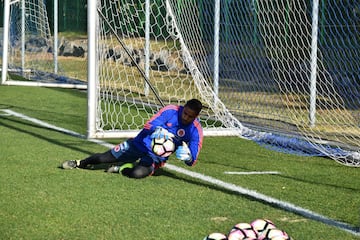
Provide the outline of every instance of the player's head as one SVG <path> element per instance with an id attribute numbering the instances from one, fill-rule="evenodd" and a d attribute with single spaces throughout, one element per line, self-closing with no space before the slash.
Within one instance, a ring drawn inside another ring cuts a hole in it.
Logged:
<path id="1" fill-rule="evenodd" d="M 195 99 L 190 99 L 192 100 L 187 101 L 185 105 L 184 106 L 181 116 L 181 118 L 182 124 L 186 125 L 192 123 L 200 113 L 200 112 L 202 108 L 202 104 L 199 100 Z"/>

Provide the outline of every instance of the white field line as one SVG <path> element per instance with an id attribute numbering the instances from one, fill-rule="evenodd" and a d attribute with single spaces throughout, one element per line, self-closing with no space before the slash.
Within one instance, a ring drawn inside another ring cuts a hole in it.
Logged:
<path id="1" fill-rule="evenodd" d="M 224 174 L 233 175 L 258 175 L 267 174 L 274 175 L 281 174 L 280 172 L 274 171 L 251 171 L 237 172 L 225 171 Z"/>
<path id="2" fill-rule="evenodd" d="M 19 118 L 32 122 L 44 127 L 55 130 L 59 132 L 65 133 L 69 135 L 84 139 L 86 139 L 86 136 L 80 134 L 73 131 L 69 130 L 59 127 L 52 125 L 38 119 L 32 118 L 27 116 L 20 113 L 15 112 L 11 110 L 5 109 L 0 109 L 4 112 L 9 115 L 12 115 Z M 88 141 L 93 142 L 106 147 L 111 148 L 113 147 L 113 145 L 96 139 L 87 139 Z"/>
<path id="3" fill-rule="evenodd" d="M 223 188 L 239 194 L 249 196 L 254 199 L 264 202 L 290 212 L 295 213 L 304 217 L 324 223 L 333 226 L 357 236 L 360 236 L 360 231 L 359 227 L 354 227 L 348 224 L 338 221 L 329 218 L 319 214 L 303 208 L 297 206 L 293 204 L 270 197 L 252 190 L 241 187 L 234 184 L 225 182 L 215 178 L 199 173 L 188 170 L 168 163 L 164 166 L 168 169 L 200 180 Z M 6 113 L 25 120 L 38 124 L 44 127 L 58 131 L 70 135 L 84 139 L 86 139 L 86 136 L 80 134 L 66 129 L 55 126 L 34 118 L 29 117 L 25 115 L 6 109 L 1 110 Z M 90 141 L 109 148 L 113 147 L 113 145 L 100 140 L 90 139 Z"/>

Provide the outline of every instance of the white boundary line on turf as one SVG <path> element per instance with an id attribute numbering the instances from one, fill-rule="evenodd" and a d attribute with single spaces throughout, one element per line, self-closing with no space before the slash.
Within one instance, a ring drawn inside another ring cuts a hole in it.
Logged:
<path id="1" fill-rule="evenodd" d="M 237 172 L 225 171 L 224 174 L 233 175 L 260 175 L 267 174 L 274 175 L 281 174 L 280 172 L 274 171 L 253 171 Z"/>
<path id="2" fill-rule="evenodd" d="M 86 139 L 91 142 L 93 142 L 106 147 L 111 148 L 113 147 L 113 145 L 100 140 L 94 139 L 87 139 L 86 136 L 80 134 L 73 131 L 69 130 L 59 127 L 52 125 L 40 120 L 33 118 L 27 116 L 13 111 L 8 109 L 0 109 L 2 111 L 10 115 L 12 115 L 25 120 L 32 122 L 44 127 L 55 130 L 59 132 L 65 133 L 79 138 Z"/>
<path id="3" fill-rule="evenodd" d="M 351 226 L 351 225 L 328 218 L 324 216 L 306 209 L 302 208 L 290 203 L 276 199 L 246 188 L 240 187 L 234 184 L 225 182 L 215 178 L 200 173 L 194 172 L 168 163 L 164 166 L 168 169 L 209 183 L 223 188 L 241 195 L 245 195 L 265 203 L 276 206 L 281 209 L 300 215 L 304 217 L 324 223 L 333 226 L 357 236 L 360 236 L 360 232 L 359 228 Z M 38 124 L 44 127 L 58 131 L 70 135 L 84 139 L 86 139 L 85 136 L 75 132 L 49 124 L 40 120 L 33 118 L 27 116 L 7 109 L 1 109 L 2 111 L 19 118 Z M 113 147 L 113 145 L 100 140 L 92 139 L 87 139 L 90 141 L 109 148 Z"/>

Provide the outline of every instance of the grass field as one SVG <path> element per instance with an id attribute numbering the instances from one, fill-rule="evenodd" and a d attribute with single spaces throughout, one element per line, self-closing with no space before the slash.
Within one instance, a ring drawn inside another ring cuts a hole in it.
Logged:
<path id="1" fill-rule="evenodd" d="M 89 170 L 63 170 L 58 167 L 65 159 L 80 159 L 93 153 L 107 150 L 105 146 L 52 129 L 47 128 L 37 123 L 7 113 L 6 109 L 86 136 L 86 93 L 76 90 L 68 90 L 28 87 L 0 86 L 0 225 L 0 239 L 152 239 L 201 240 L 208 234 L 214 232 L 226 233 L 238 222 L 249 222 L 258 218 L 267 218 L 291 235 L 295 240 L 318 239 L 331 240 L 346 239 L 360 239 L 360 169 L 343 166 L 330 159 L 317 157 L 304 157 L 271 151 L 252 142 L 234 137 L 206 137 L 198 164 L 190 169 L 173 157 L 169 161 L 170 166 L 177 166 L 243 189 L 249 189 L 252 194 L 241 194 L 234 189 L 223 187 L 215 183 L 204 180 L 167 168 L 162 169 L 154 176 L 139 180 L 129 179 L 120 175 L 104 173 L 103 169 Z M 308 216 L 287 210 L 276 204 L 257 198 L 257 194 L 262 194 L 270 198 L 282 201 L 325 217 L 324 221 L 314 220 L 312 215 Z M 280 174 L 228 175 L 226 171 L 237 172 L 268 171 L 276 171 Z M 114 144 L 122 139 L 114 139 L 107 142 Z"/>

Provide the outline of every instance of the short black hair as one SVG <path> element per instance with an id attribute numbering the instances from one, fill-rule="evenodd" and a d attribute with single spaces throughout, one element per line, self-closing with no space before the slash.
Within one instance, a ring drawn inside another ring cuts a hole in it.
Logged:
<path id="1" fill-rule="evenodd" d="M 202 103 L 197 99 L 190 99 L 192 100 L 188 100 L 185 105 L 185 107 L 188 107 L 193 110 L 198 114 L 199 114 L 202 109 Z"/>

